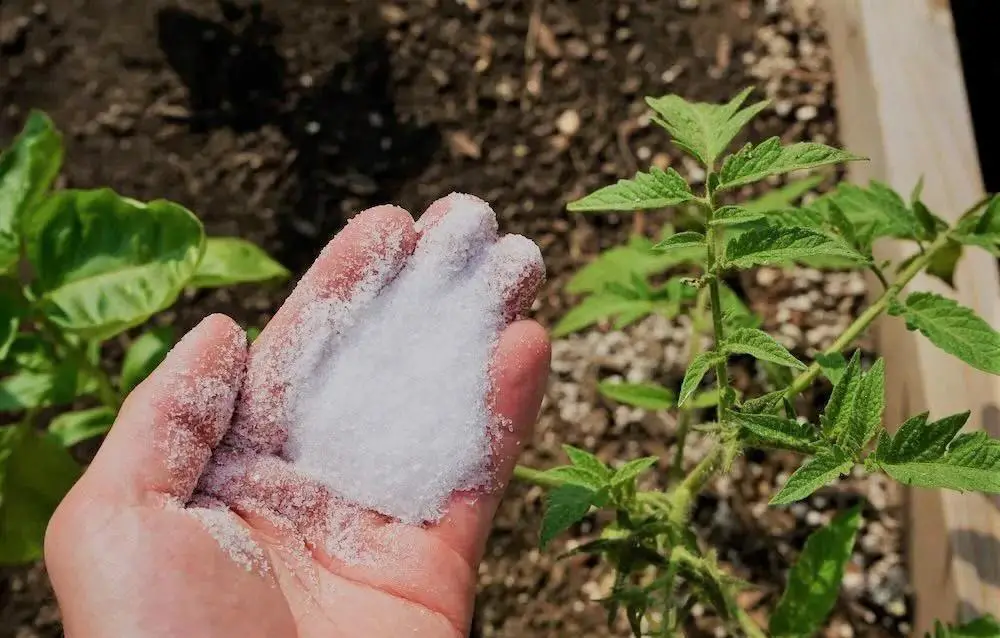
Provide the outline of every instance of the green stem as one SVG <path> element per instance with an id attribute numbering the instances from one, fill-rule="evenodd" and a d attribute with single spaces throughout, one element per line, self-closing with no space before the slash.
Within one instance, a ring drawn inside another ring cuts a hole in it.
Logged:
<path id="1" fill-rule="evenodd" d="M 709 277 L 710 304 L 715 347 L 718 348 L 724 340 L 724 330 L 719 279 L 721 275 L 721 270 L 717 257 L 717 253 L 722 245 L 723 229 L 712 224 L 715 208 L 712 190 L 706 185 L 705 203 L 707 207 L 706 225 L 707 229 L 706 237 L 707 259 L 706 269 Z M 723 358 L 715 366 L 717 388 L 719 393 L 718 414 L 719 423 L 724 426 L 727 412 L 729 408 L 726 390 L 728 385 L 727 359 Z"/>
<path id="2" fill-rule="evenodd" d="M 888 307 L 890 302 L 900 293 L 907 284 L 929 264 L 936 252 L 945 246 L 950 238 L 950 233 L 943 233 L 929 246 L 925 252 L 915 259 L 902 270 L 895 281 L 842 333 L 838 339 L 825 350 L 824 354 L 837 354 L 851 345 Z M 818 362 L 814 361 L 807 369 L 796 377 L 785 393 L 785 397 L 791 399 L 809 387 L 822 370 Z"/>
<path id="3" fill-rule="evenodd" d="M 681 408 L 677 424 L 677 438 L 674 456 L 669 475 L 672 482 L 676 482 L 682 480 L 684 473 L 683 463 L 685 446 L 690 429 L 694 409 L 688 408 Z M 702 324 L 708 299 L 708 288 L 702 288 L 698 294 L 692 317 L 692 324 L 687 365 L 685 369 L 691 366 L 694 360 L 701 351 Z"/>
<path id="4" fill-rule="evenodd" d="M 122 397 L 112 382 L 108 374 L 99 366 L 90 361 L 86 352 L 76 344 L 72 343 L 58 327 L 54 325 L 46 318 L 42 316 L 37 322 L 43 333 L 47 335 L 50 340 L 67 352 L 72 361 L 89 376 L 95 379 L 99 398 L 106 407 L 116 411 L 121 407 Z"/>
<path id="5" fill-rule="evenodd" d="M 767 634 L 749 614 L 743 609 L 738 607 L 736 613 L 736 620 L 744 634 L 749 638 L 767 638 Z"/>
<path id="6" fill-rule="evenodd" d="M 513 477 L 518 480 L 548 488 L 553 488 L 561 486 L 564 482 L 560 479 L 546 474 L 542 471 L 525 466 L 517 465 L 514 470 Z"/>
<path id="7" fill-rule="evenodd" d="M 717 443 L 709 452 L 692 470 L 677 487 L 672 490 L 668 496 L 670 505 L 669 509 L 675 522 L 682 525 L 686 523 L 690 515 L 690 510 L 695 498 L 703 489 L 719 468 L 723 459 L 724 447 L 721 443 Z"/>

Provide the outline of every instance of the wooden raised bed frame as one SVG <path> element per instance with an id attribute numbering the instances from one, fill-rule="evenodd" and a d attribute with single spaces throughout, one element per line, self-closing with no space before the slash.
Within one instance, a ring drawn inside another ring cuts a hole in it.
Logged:
<path id="1" fill-rule="evenodd" d="M 874 177 L 905 193 L 924 177 L 924 198 L 931 210 L 952 221 L 984 194 L 951 14 L 947 0 L 824 0 L 819 3 L 832 51 L 841 142 L 851 151 L 870 157 L 871 162 L 851 164 L 849 178 L 858 183 Z M 983 495 L 913 489 L 908 492 L 908 558 L 915 595 L 915 635 L 929 629 L 935 619 L 951 620 L 989 613 L 1000 617 L 1000 500 Z M 887 362 L 887 426 L 896 427 L 905 417 L 927 410 L 935 417 L 971 409 L 970 429 L 983 429 L 1000 436 L 1000 379 L 975 370 L 940 351 L 920 336 L 906 331 L 900 319 L 884 318 L 877 327 L 878 342 Z M 967 250 L 955 275 L 956 291 L 925 275 L 914 280 L 909 289 L 934 290 L 973 308 L 993 326 L 1000 326 L 1000 283 L 996 260 L 982 250 Z M 876 247 L 876 257 L 898 259 L 908 250 L 902 243 L 886 242 Z"/>

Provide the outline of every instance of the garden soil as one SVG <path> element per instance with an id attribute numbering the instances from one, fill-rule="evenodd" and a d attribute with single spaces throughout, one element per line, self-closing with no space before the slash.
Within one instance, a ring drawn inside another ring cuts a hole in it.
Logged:
<path id="1" fill-rule="evenodd" d="M 299 275 L 349 216 L 370 205 L 393 201 L 417 213 L 432 200 L 454 190 L 475 193 L 495 205 L 503 232 L 528 234 L 542 249 L 550 277 L 532 313 L 548 327 L 576 300 L 561 291 L 567 279 L 597 253 L 636 232 L 656 234 L 670 215 L 584 217 L 566 214 L 565 202 L 650 164 L 698 174 L 649 120 L 642 96 L 677 92 L 691 99 L 718 101 L 751 84 L 774 102 L 747 135 L 836 142 L 829 56 L 810 0 L 592 0 L 267 1 L 0 0 L 0 142 L 11 140 L 31 107 L 46 110 L 65 133 L 67 154 L 61 187 L 105 187 L 139 199 L 170 198 L 199 213 L 211 235 L 238 235 L 259 243 Z M 791 457 L 754 453 L 738 460 L 731 477 L 717 481 L 696 505 L 700 535 L 721 547 L 720 558 L 734 573 L 759 585 L 740 596 L 758 618 L 777 601 L 787 568 L 809 533 L 842 507 L 864 500 L 865 525 L 831 623 L 830 636 L 899 636 L 908 634 L 909 603 L 898 494 L 877 480 L 850 479 L 790 509 L 767 509 L 766 500 L 794 466 Z M 613 405 L 596 395 L 595 380 L 615 375 L 678 385 L 682 375 L 687 326 L 684 321 L 650 318 L 620 333 L 603 326 L 554 343 L 553 375 L 534 441 L 523 460 L 540 467 L 564 462 L 558 445 L 568 443 L 594 450 L 608 462 L 650 454 L 671 458 L 671 419 Z M 598 599 L 608 593 L 613 576 L 606 567 L 584 557 L 557 559 L 574 541 L 592 536 L 595 521 L 588 518 L 544 552 L 536 548 L 544 495 L 536 488 L 514 485 L 500 511 L 480 577 L 473 635 L 512 638 L 628 635 L 622 621 L 609 628 Z M 789 346 L 804 357 L 831 341 L 863 304 L 864 282 L 857 274 L 761 270 L 733 283 Z M 0 571 L 0 636 L 61 636 L 59 616 L 41 565 Z M 189 293 L 175 309 L 154 319 L 184 331 L 210 312 L 225 312 L 246 326 L 262 326 L 293 286 L 288 284 Z M 695 607 L 689 635 L 726 635 L 709 611 Z M 762 376 L 748 365 L 733 371 L 743 390 L 760 391 Z M 666 460 L 649 481 L 662 484 Z M 126 337 L 107 351 L 112 359 L 128 341 Z"/>

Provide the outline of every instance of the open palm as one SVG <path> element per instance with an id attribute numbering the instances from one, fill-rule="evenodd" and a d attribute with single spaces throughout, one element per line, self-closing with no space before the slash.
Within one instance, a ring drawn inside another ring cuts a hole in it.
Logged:
<path id="1" fill-rule="evenodd" d="M 503 268 L 495 294 L 507 320 L 513 319 L 533 297 L 543 274 L 540 259 L 523 238 L 495 238 L 495 221 L 485 205 L 476 209 L 484 224 L 454 223 L 454 196 L 434 203 L 416 226 L 407 212 L 386 205 L 361 213 L 329 244 L 272 321 L 248 350 L 244 332 L 226 316 L 211 316 L 190 332 L 153 374 L 130 395 L 97 457 L 54 515 L 46 539 L 46 561 L 69 636 L 459 636 L 467 633 L 472 613 L 476 569 L 504 483 L 509 479 L 519 445 L 529 435 L 541 398 L 550 356 L 545 332 L 534 322 L 516 320 L 505 328 L 493 353 L 489 404 L 500 427 L 491 447 L 493 484 L 489 489 L 451 494 L 442 520 L 428 526 L 407 525 L 350 503 L 295 470 L 287 460 L 288 402 L 315 367 L 338 355 L 334 349 L 302 365 L 302 339 L 325 339 L 354 328 L 348 312 L 324 323 L 321 332 L 304 328 L 318 304 L 345 303 L 361 295 L 374 296 L 397 277 L 416 250 L 441 255 L 442 274 L 470 268 Z"/>

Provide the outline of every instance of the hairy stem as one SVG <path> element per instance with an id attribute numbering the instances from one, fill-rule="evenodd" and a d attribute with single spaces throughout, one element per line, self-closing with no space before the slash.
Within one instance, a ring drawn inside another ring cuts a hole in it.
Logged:
<path id="1" fill-rule="evenodd" d="M 555 477 L 545 474 L 545 472 L 521 465 L 517 465 L 514 470 L 513 477 L 518 480 L 548 488 L 558 487 L 562 485 L 563 481 Z"/>

